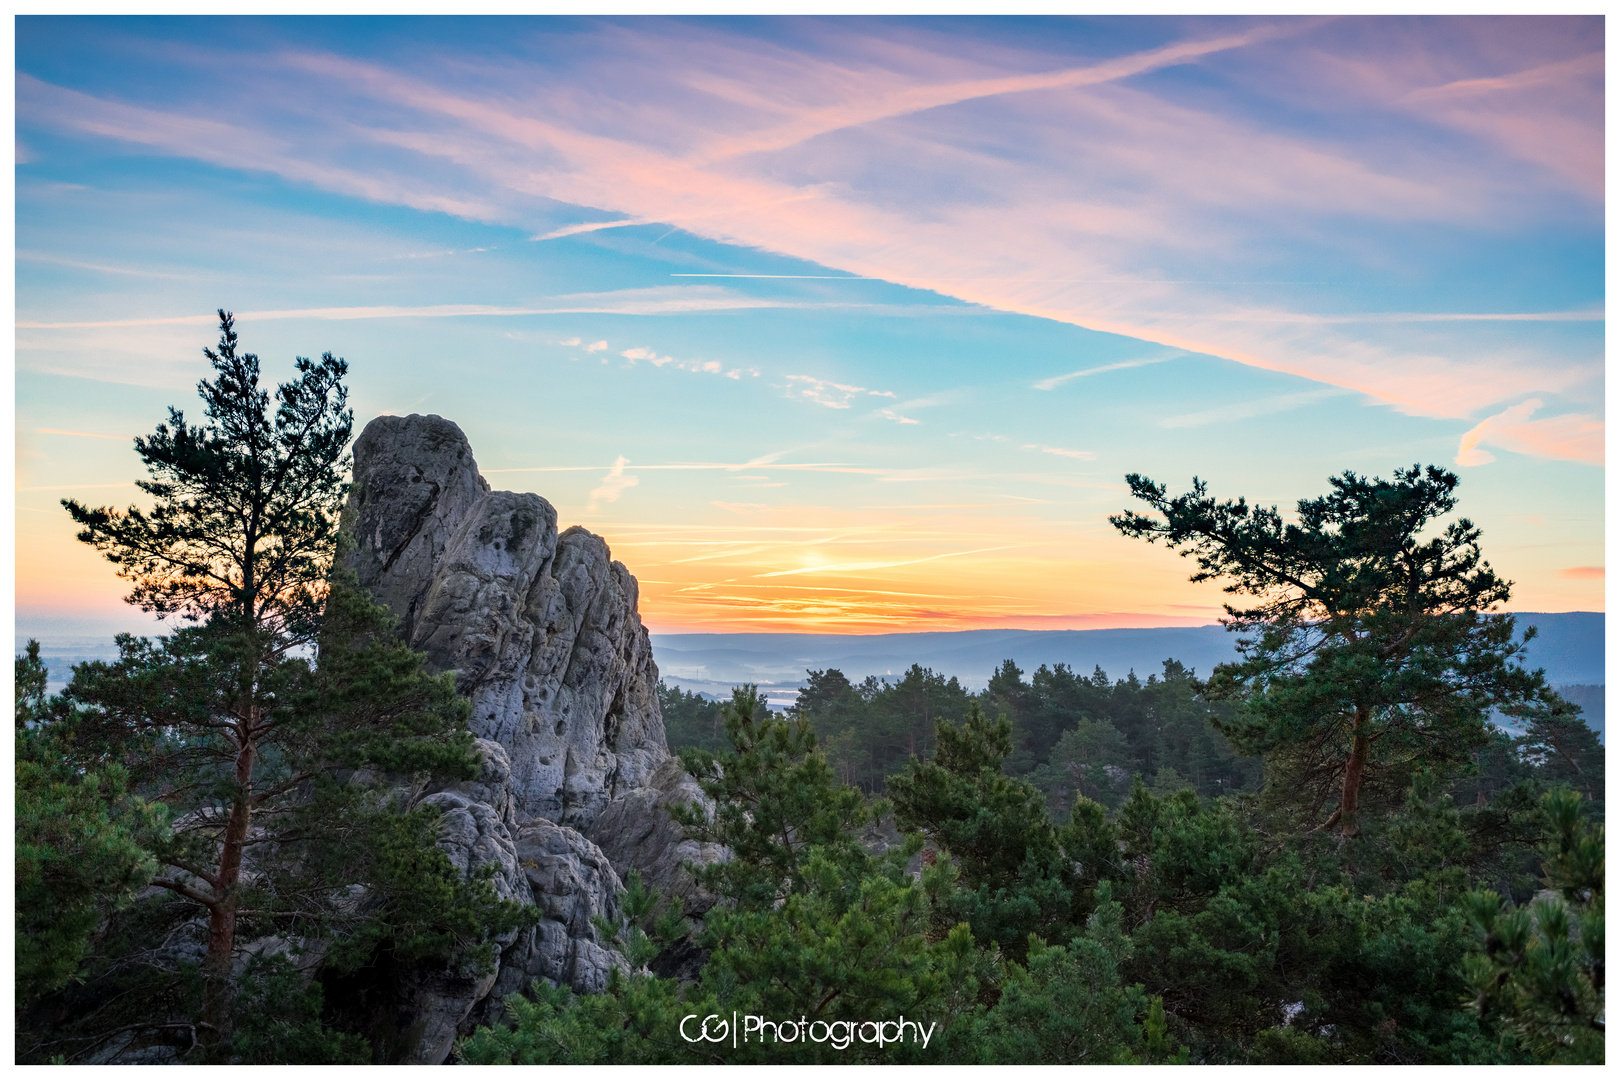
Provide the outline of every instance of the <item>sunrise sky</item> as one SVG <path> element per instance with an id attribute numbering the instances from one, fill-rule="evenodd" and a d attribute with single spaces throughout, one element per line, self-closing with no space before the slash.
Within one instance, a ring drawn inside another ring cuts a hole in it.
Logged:
<path id="1" fill-rule="evenodd" d="M 1344 469 L 1381 475 L 1418 461 L 1453 467 L 1492 564 L 1516 582 L 1516 610 L 1603 610 L 1603 20 L 1595 17 L 1447 19 L 1179 18 L 1140 19 L 17 19 L 16 29 L 16 597 L 18 634 L 142 628 L 110 566 L 75 540 L 60 498 L 128 505 L 141 470 L 129 444 L 175 405 L 200 416 L 194 392 L 223 306 L 272 381 L 289 377 L 293 355 L 347 357 L 358 428 L 378 413 L 434 412 L 462 425 L 492 486 L 540 492 L 569 523 L 599 531 L 642 583 L 642 616 L 654 631 L 882 631 L 1183 625 L 1213 621 L 1222 594 L 1187 582 L 1188 562 L 1114 533 L 1105 516 L 1126 507 L 1125 472 L 1286 507 Z"/>

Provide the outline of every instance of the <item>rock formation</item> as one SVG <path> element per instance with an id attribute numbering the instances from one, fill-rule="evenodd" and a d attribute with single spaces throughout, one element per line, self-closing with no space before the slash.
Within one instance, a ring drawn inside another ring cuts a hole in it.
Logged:
<path id="1" fill-rule="evenodd" d="M 714 903 L 714 897 L 701 890 L 687 865 L 701 866 L 722 860 L 727 852 L 721 845 L 688 839 L 683 828 L 670 818 L 669 807 L 694 804 L 706 806 L 709 800 L 675 758 L 669 758 L 651 777 L 647 786 L 618 797 L 601 811 L 587 834 L 624 876 L 631 869 L 639 870 L 645 884 L 681 904 L 686 917 L 701 918 Z"/>
<path id="2" fill-rule="evenodd" d="M 642 786 L 668 755 L 656 695 L 657 671 L 637 609 L 637 584 L 622 563 L 612 562 L 604 540 L 577 526 L 558 533 L 556 511 L 539 495 L 493 492 L 479 474 L 466 438 L 456 425 L 437 416 L 380 417 L 370 423 L 355 444 L 347 561 L 371 596 L 394 611 L 406 642 L 425 653 L 433 671 L 456 671 L 458 688 L 473 700 L 473 732 L 506 748 L 511 761 L 511 783 L 518 823 L 537 818 L 584 829 L 612 798 Z"/>
<path id="3" fill-rule="evenodd" d="M 626 961 L 602 937 L 597 924 L 618 925 L 622 877 L 635 868 L 654 886 L 679 899 L 688 915 L 701 916 L 711 903 L 684 866 L 722 858 L 720 848 L 688 841 L 666 813 L 672 802 L 702 801 L 702 793 L 668 753 L 656 691 L 658 673 L 637 611 L 637 583 L 600 538 L 577 526 L 558 533 L 556 511 L 537 495 L 490 491 L 458 426 L 439 417 L 413 415 L 372 420 L 355 444 L 353 486 L 344 522 L 346 559 L 364 588 L 398 617 L 401 637 L 426 655 L 430 670 L 456 672 L 458 689 L 473 700 L 471 724 L 483 764 L 478 778 L 428 793 L 420 800 L 441 810 L 439 845 L 464 873 L 493 864 L 496 894 L 537 906 L 542 921 L 501 941 L 497 968 L 417 972 L 408 988 L 412 1063 L 443 1063 L 457 1035 L 500 1018 L 502 1000 L 540 978 L 597 993 Z"/>

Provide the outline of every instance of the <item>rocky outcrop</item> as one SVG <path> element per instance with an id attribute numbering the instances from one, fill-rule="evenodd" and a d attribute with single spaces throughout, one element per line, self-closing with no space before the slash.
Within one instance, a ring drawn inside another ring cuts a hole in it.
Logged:
<path id="1" fill-rule="evenodd" d="M 418 803 L 439 808 L 438 845 L 461 872 L 472 875 L 493 867 L 492 886 L 499 897 L 539 908 L 540 922 L 497 939 L 498 963 L 484 969 L 471 962 L 444 969 L 412 972 L 401 990 L 408 1022 L 406 1063 L 443 1063 L 458 1036 L 499 1019 L 506 995 L 527 990 L 536 977 L 586 993 L 604 989 L 611 971 L 628 965 L 603 937 L 599 922 L 615 930 L 623 920 L 617 896 L 623 884 L 603 852 L 576 830 L 539 818 L 518 826 L 498 808 L 511 806 L 510 772 L 504 748 L 490 740 L 475 743 L 483 762 L 479 777 L 421 797 Z"/>
<path id="2" fill-rule="evenodd" d="M 637 583 L 600 538 L 578 527 L 558 531 L 556 511 L 540 496 L 489 490 L 460 428 L 439 416 L 380 417 L 368 425 L 354 447 L 354 482 L 344 522 L 346 560 L 368 592 L 398 617 L 400 635 L 437 671 L 452 671 L 473 706 L 471 721 L 482 763 L 478 777 L 423 794 L 419 802 L 441 810 L 438 845 L 468 875 L 492 866 L 496 895 L 538 907 L 540 922 L 499 940 L 498 964 L 413 974 L 404 994 L 412 1062 L 444 1062 L 457 1036 L 501 1018 L 503 998 L 541 979 L 582 992 L 599 992 L 626 962 L 604 935 L 623 923 L 618 895 L 631 868 L 698 918 L 712 905 L 683 864 L 708 863 L 724 856 L 718 846 L 689 841 L 668 816 L 667 806 L 704 800 L 701 791 L 669 756 L 656 691 L 658 674 L 637 609 Z"/>
<path id="3" fill-rule="evenodd" d="M 700 888 L 688 865 L 699 867 L 724 860 L 728 853 L 722 845 L 687 839 L 683 828 L 670 818 L 669 807 L 691 805 L 707 809 L 711 804 L 694 780 L 681 768 L 677 758 L 666 759 L 645 786 L 614 799 L 598 815 L 587 835 L 604 853 L 622 879 L 632 870 L 639 871 L 645 884 L 681 904 L 686 916 L 700 919 L 715 902 L 714 897 Z"/>
<path id="4" fill-rule="evenodd" d="M 598 921 L 616 929 L 623 920 L 618 898 L 622 884 L 608 859 L 597 846 L 575 831 L 546 821 L 534 821 L 520 829 L 516 844 L 518 856 L 542 919 L 538 926 L 527 932 L 529 939 L 503 957 L 503 978 L 513 986 L 504 993 L 525 989 L 535 977 L 590 993 L 603 991 L 613 968 L 626 969 L 625 959 L 601 938 Z"/>
<path id="5" fill-rule="evenodd" d="M 537 818 L 585 829 L 612 798 L 641 787 L 668 756 L 656 693 L 657 671 L 637 609 L 637 583 L 602 539 L 577 526 L 558 533 L 556 510 L 538 495 L 492 491 L 479 474 L 466 438 L 455 424 L 436 416 L 382 416 L 370 423 L 355 444 L 353 484 L 344 527 L 349 541 L 345 558 L 371 596 L 394 611 L 406 642 L 427 654 L 430 669 L 456 672 L 458 688 L 473 700 L 472 729 L 481 737 L 501 744 L 508 752 L 515 814 L 519 824 Z"/>

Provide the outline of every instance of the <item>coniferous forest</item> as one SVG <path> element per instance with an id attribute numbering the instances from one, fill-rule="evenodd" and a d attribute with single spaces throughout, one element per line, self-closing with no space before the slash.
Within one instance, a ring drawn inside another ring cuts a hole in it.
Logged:
<path id="1" fill-rule="evenodd" d="M 1286 513 L 1130 475 L 1134 504 L 1110 519 L 1121 535 L 1187 554 L 1195 578 L 1223 584 L 1240 659 L 1204 673 L 1170 659 L 1146 678 L 1003 663 L 981 693 L 915 665 L 898 680 L 852 683 L 838 670 L 811 671 L 796 705 L 776 715 L 751 686 L 721 703 L 660 685 L 668 744 L 704 795 L 672 810 L 686 837 L 730 853 L 691 870 L 714 903 L 699 922 L 629 873 L 614 922 L 596 928 L 625 960 L 598 994 L 537 981 L 456 1044 L 452 1060 L 470 1063 L 1544 1063 L 1604 1061 L 1604 777 L 1602 748 L 1575 708 L 1519 662 L 1525 639 L 1505 613 L 1512 586 L 1490 567 L 1450 471 L 1414 466 L 1383 480 L 1345 473 Z M 338 550 L 351 427 L 341 359 L 299 360 L 296 379 L 268 391 L 225 314 L 199 424 L 177 411 L 137 444 L 152 510 L 65 506 L 81 533 L 131 583 L 131 603 L 185 620 L 162 638 L 120 637 L 117 661 L 80 664 L 63 694 L 49 695 L 37 645 L 16 660 L 16 1058 L 26 1062 L 106 1060 L 110 1047 L 161 1044 L 165 1060 L 194 1064 L 400 1061 L 397 989 L 425 971 L 488 971 L 499 939 L 536 920 L 534 908 L 497 896 L 489 873 L 462 873 L 436 844 L 441 815 L 419 795 L 479 775 L 465 698 L 391 634 L 392 618 L 341 569 Z"/>

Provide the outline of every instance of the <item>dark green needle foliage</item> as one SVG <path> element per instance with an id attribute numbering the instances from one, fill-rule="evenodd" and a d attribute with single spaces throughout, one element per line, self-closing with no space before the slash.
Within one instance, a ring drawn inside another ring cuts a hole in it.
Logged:
<path id="1" fill-rule="evenodd" d="M 15 804 L 15 990 L 19 1007 L 31 1006 L 42 994 L 62 988 L 75 976 L 89 949 L 94 932 L 114 910 L 126 905 L 157 871 L 156 862 L 144 845 L 164 837 L 167 808 L 130 795 L 127 770 L 114 761 L 91 770 L 79 767 L 63 716 L 64 703 L 46 698 L 46 672 L 36 640 L 29 642 L 24 656 L 16 659 Z"/>
<path id="2" fill-rule="evenodd" d="M 671 748 L 698 747 L 716 752 L 725 746 L 725 730 L 723 720 L 724 703 L 668 684 L 661 679 L 657 685 L 657 693 L 668 744 Z"/>
<path id="3" fill-rule="evenodd" d="M 881 808 L 870 805 L 860 791 L 838 783 L 807 721 L 779 719 L 767 712 L 755 686 L 738 688 L 723 717 L 730 748 L 718 753 L 693 747 L 681 752 L 682 763 L 715 804 L 711 816 L 694 806 L 683 809 L 675 815 L 698 838 L 723 844 L 734 852 L 734 859 L 708 867 L 702 873 L 703 884 L 746 911 L 768 908 L 809 887 L 805 866 L 812 851 L 845 874 L 842 879 L 854 887 L 871 860 L 854 833 L 878 820 Z"/>
<path id="4" fill-rule="evenodd" d="M 1057 832 L 1048 814 L 1044 794 L 1027 781 L 1006 776 L 1001 765 L 1011 750 L 1011 725 L 1004 716 L 990 721 L 976 703 L 961 726 L 937 721 L 937 751 L 931 762 L 912 761 L 906 771 L 889 779 L 898 827 L 923 834 L 959 866 L 962 880 L 938 914 L 951 922 L 965 921 L 979 940 L 998 943 L 1011 957 L 1021 958 L 1032 935 L 1053 939 L 1071 924 L 1072 888 Z"/>
<path id="5" fill-rule="evenodd" d="M 341 986 L 351 999 L 368 983 L 393 986 L 411 968 L 450 962 L 492 963 L 491 939 L 529 916 L 497 900 L 487 880 L 465 880 L 434 845 L 435 814 L 409 804 L 425 785 L 477 774 L 466 709 L 449 676 L 429 677 L 420 657 L 395 641 L 392 617 L 333 571 L 351 425 L 341 359 L 297 360 L 297 379 L 269 391 L 260 387 L 258 357 L 240 350 L 231 317 L 222 311 L 220 347 L 204 351 L 216 376 L 199 384 L 206 422 L 192 425 L 178 409 L 136 448 L 151 477 L 139 484 L 153 505 L 124 511 L 65 503 L 81 532 L 132 584 L 129 602 L 187 623 L 162 638 L 118 637 L 119 659 L 78 665 L 67 689 L 20 738 L 56 781 L 27 786 L 86 822 L 76 836 L 141 847 L 133 868 L 115 872 L 113 856 L 77 859 L 97 895 L 69 903 L 103 913 L 70 985 L 36 1003 L 20 1023 L 20 1058 L 82 1060 L 121 1043 L 194 1061 L 388 1060 L 401 1035 L 344 1012 L 322 989 Z M 65 921 L 51 952 L 66 959 L 82 931 Z M 76 848 L 48 834 L 37 858 L 42 866 Z M 37 919 L 43 917 L 29 886 L 20 895 Z M 61 987 L 60 964 L 36 985 Z M 148 886 L 131 904 L 121 902 L 136 882 Z"/>
<path id="6" fill-rule="evenodd" d="M 1165 544 L 1198 561 L 1192 581 L 1224 580 L 1226 592 L 1248 598 L 1247 607 L 1227 606 L 1231 628 L 1242 633 L 1240 662 L 1219 666 L 1209 682 L 1210 695 L 1238 700 L 1242 710 L 1222 727 L 1239 747 L 1266 756 L 1271 793 L 1310 825 L 1351 835 L 1359 828 L 1363 808 L 1397 806 L 1415 771 L 1430 767 L 1456 774 L 1489 742 L 1488 713 L 1494 708 L 1517 714 L 1549 692 L 1539 673 L 1526 672 L 1518 663 L 1531 632 L 1517 640 L 1512 615 L 1488 613 L 1509 598 L 1510 583 L 1498 577 L 1481 555 L 1478 529 L 1467 518 L 1439 524 L 1456 507 L 1457 476 L 1439 468 L 1412 466 L 1386 481 L 1347 473 L 1330 478 L 1330 493 L 1298 502 L 1293 520 L 1242 499 L 1218 502 L 1196 478 L 1189 493 L 1171 497 L 1161 485 L 1135 473 L 1126 477 L 1134 495 L 1158 512 L 1154 517 L 1127 511 L 1109 519 L 1123 534 Z"/>
<path id="7" fill-rule="evenodd" d="M 1543 805 L 1550 837 L 1544 852 L 1545 891 L 1529 905 L 1509 906 L 1495 891 L 1483 890 L 1467 896 L 1467 912 L 1480 942 L 1465 967 L 1475 993 L 1472 1007 L 1504 1044 L 1546 1062 L 1596 1064 L 1604 1063 L 1604 889 L 1605 863 L 1604 828 L 1584 817 L 1579 793 L 1555 789 L 1544 796 Z"/>

